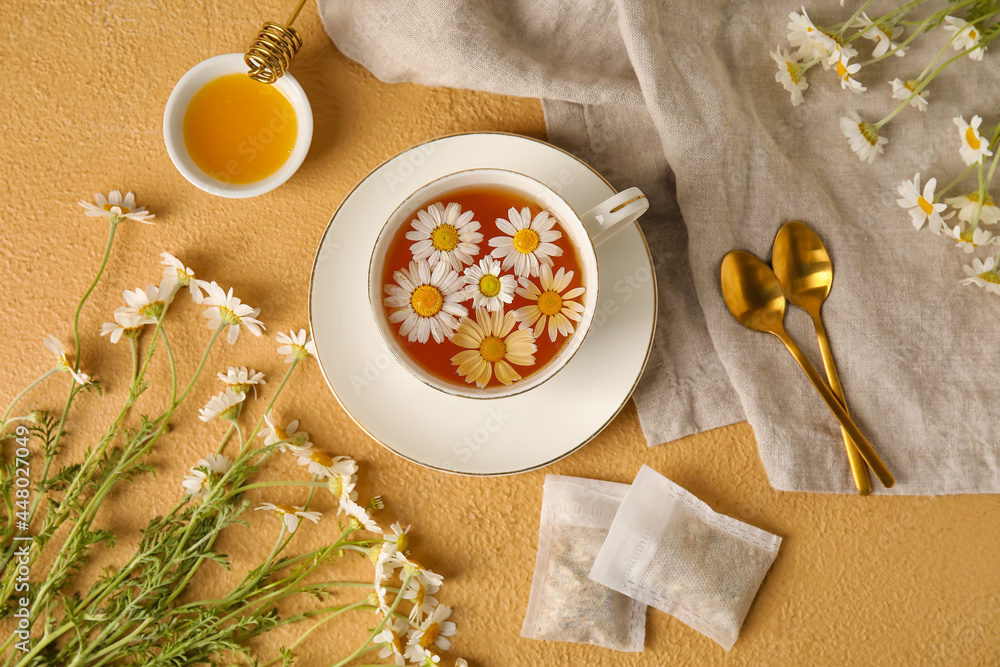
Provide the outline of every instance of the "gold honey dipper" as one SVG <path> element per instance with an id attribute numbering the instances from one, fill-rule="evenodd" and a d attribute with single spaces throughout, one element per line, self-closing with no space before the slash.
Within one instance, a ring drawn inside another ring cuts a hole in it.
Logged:
<path id="1" fill-rule="evenodd" d="M 291 26 L 304 6 L 306 0 L 300 0 L 283 26 L 273 22 L 266 22 L 244 55 L 244 60 L 249 68 L 248 77 L 266 84 L 273 84 L 285 73 L 294 57 L 302 45 L 302 39 Z"/>

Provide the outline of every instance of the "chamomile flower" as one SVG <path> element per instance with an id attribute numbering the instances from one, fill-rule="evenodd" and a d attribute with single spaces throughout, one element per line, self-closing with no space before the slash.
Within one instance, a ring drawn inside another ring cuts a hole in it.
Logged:
<path id="1" fill-rule="evenodd" d="M 464 280 L 466 284 L 466 298 L 473 298 L 473 308 L 483 307 L 492 312 L 502 309 L 505 304 L 509 304 L 513 299 L 516 286 L 516 279 L 511 275 L 501 275 L 501 264 L 490 256 L 485 256 L 479 262 L 465 269 L 464 274 Z"/>
<path id="2" fill-rule="evenodd" d="M 317 524 L 322 515 L 320 512 L 312 511 L 305 511 L 303 507 L 293 506 L 277 505 L 264 502 L 254 510 L 271 510 L 277 513 L 290 533 L 294 533 L 302 518 Z"/>
<path id="3" fill-rule="evenodd" d="M 244 394 L 252 388 L 256 397 L 256 386 L 266 384 L 263 372 L 259 372 L 245 367 L 229 367 L 226 373 L 218 372 L 217 377 L 235 391 Z"/>
<path id="4" fill-rule="evenodd" d="M 878 155 L 884 153 L 884 145 L 888 143 L 888 139 L 879 136 L 878 128 L 872 123 L 863 121 L 856 112 L 851 112 L 850 117 L 840 117 L 840 125 L 842 133 L 848 140 L 852 149 L 863 162 L 872 163 Z"/>
<path id="5" fill-rule="evenodd" d="M 837 45 L 836 41 L 819 29 L 809 17 L 803 5 L 801 15 L 796 12 L 789 13 L 788 32 L 788 40 L 791 46 L 797 49 L 800 59 L 807 62 L 817 59 L 821 59 L 825 62 L 836 49 Z"/>
<path id="6" fill-rule="evenodd" d="M 386 542 L 395 545 L 395 550 L 404 554 L 408 551 L 409 543 L 408 533 L 411 527 L 402 528 L 401 524 L 397 522 L 392 524 L 390 528 L 391 533 L 385 537 Z"/>
<path id="7" fill-rule="evenodd" d="M 508 212 L 508 219 L 496 218 L 496 225 L 504 235 L 492 238 L 488 242 L 493 248 L 491 254 L 493 258 L 502 259 L 501 267 L 505 270 L 512 268 L 517 276 L 537 276 L 540 264 L 553 264 L 552 258 L 562 256 L 563 250 L 553 243 L 562 237 L 562 233 L 554 229 L 557 220 L 547 211 L 543 210 L 532 218 L 530 209 L 526 206 L 519 211 L 512 206 Z"/>
<path id="8" fill-rule="evenodd" d="M 984 158 L 994 155 L 989 149 L 989 142 L 984 140 L 978 131 L 983 119 L 976 114 L 969 123 L 965 122 L 963 115 L 953 119 L 954 124 L 959 128 L 961 139 L 960 153 L 966 165 L 971 165 L 982 162 Z"/>
<path id="9" fill-rule="evenodd" d="M 948 206 L 944 203 L 934 203 L 934 196 L 937 182 L 935 177 L 928 180 L 921 195 L 920 188 L 920 176 L 918 172 L 912 181 L 904 180 L 897 188 L 901 198 L 897 199 L 897 204 L 907 210 L 916 229 L 921 229 L 925 222 L 929 222 L 929 229 L 936 234 L 940 234 L 944 224 L 941 214 Z"/>
<path id="10" fill-rule="evenodd" d="M 291 331 L 287 335 L 283 332 L 279 332 L 276 336 L 277 341 L 282 344 L 277 350 L 278 354 L 286 355 L 285 362 L 290 364 L 295 358 L 303 359 L 315 356 L 316 352 L 315 343 L 311 340 L 307 340 L 307 334 L 305 329 L 300 329 L 298 333 Z"/>
<path id="11" fill-rule="evenodd" d="M 102 216 L 117 222 L 127 219 L 148 224 L 154 224 L 149 221 L 154 215 L 150 213 L 142 206 L 136 207 L 133 192 L 128 192 L 123 198 L 119 190 L 112 190 L 107 197 L 100 193 L 95 194 L 96 205 L 82 200 L 78 202 L 85 210 L 85 216 L 98 217 Z"/>
<path id="12" fill-rule="evenodd" d="M 892 40 L 900 36 L 903 31 L 902 26 L 895 25 L 891 26 L 882 23 L 876 24 L 868 17 L 867 13 L 863 13 L 858 20 L 858 25 L 863 29 L 862 36 L 866 39 L 877 42 L 872 55 L 877 58 L 883 56 L 891 49 L 896 49 L 893 54 L 901 57 L 905 55 L 905 49 L 898 49 L 899 44 L 893 42 Z"/>
<path id="13" fill-rule="evenodd" d="M 412 342 L 426 343 L 430 337 L 440 344 L 458 327 L 458 319 L 467 315 L 469 310 L 459 302 L 465 299 L 465 283 L 461 276 L 453 270 L 448 262 L 440 262 L 432 269 L 426 259 L 411 261 L 408 268 L 395 271 L 393 277 L 397 284 L 383 286 L 387 296 L 383 300 L 384 305 L 390 309 L 389 323 L 401 323 L 400 334 Z"/>
<path id="14" fill-rule="evenodd" d="M 962 195 L 945 199 L 945 203 L 958 210 L 958 219 L 964 222 L 972 222 L 979 208 L 980 196 L 977 190 L 966 195 Z M 990 225 L 1000 222 L 1000 209 L 989 194 L 985 192 L 979 218 L 979 222 Z"/>
<path id="15" fill-rule="evenodd" d="M 259 337 L 265 325 L 256 317 L 260 314 L 260 310 L 241 303 L 241 300 L 233 296 L 233 288 L 229 289 L 228 293 L 214 281 L 207 283 L 201 280 L 201 286 L 206 290 L 206 296 L 202 303 L 210 307 L 203 314 L 208 320 L 208 327 L 213 329 L 228 326 L 227 340 L 230 344 L 234 344 L 238 338 L 241 326 L 245 327 L 254 335 Z"/>
<path id="16" fill-rule="evenodd" d="M 382 645 L 378 653 L 378 657 L 383 659 L 392 657 L 395 665 L 405 665 L 405 642 L 410 626 L 403 619 L 393 618 L 387 622 L 380 633 L 374 639 L 374 643 Z"/>
<path id="17" fill-rule="evenodd" d="M 517 322 L 514 312 L 496 311 L 492 313 L 480 307 L 476 312 L 476 320 L 464 318 L 451 338 L 451 342 L 465 349 L 452 357 L 451 362 L 468 384 L 473 382 L 480 388 L 485 388 L 494 375 L 501 384 L 509 386 L 515 381 L 520 380 L 521 376 L 511 365 L 529 366 L 534 363 L 537 349 L 534 337 L 529 329 L 514 329 Z"/>
<path id="18" fill-rule="evenodd" d="M 447 637 L 454 635 L 457 629 L 455 623 L 447 620 L 452 612 L 451 606 L 439 605 L 424 620 L 419 629 L 412 630 L 408 641 L 408 650 L 411 646 L 426 650 L 436 646 L 443 650 L 451 649 L 451 642 Z"/>
<path id="19" fill-rule="evenodd" d="M 278 447 L 279 451 L 286 452 L 286 447 L 293 443 L 301 447 L 311 446 L 306 432 L 299 432 L 296 430 L 299 424 L 299 420 L 294 420 L 290 422 L 283 428 L 279 427 L 272 419 L 271 411 L 270 410 L 264 414 L 265 426 L 261 431 L 259 435 L 264 438 L 265 446 L 273 445 L 277 443 L 281 443 Z"/>
<path id="20" fill-rule="evenodd" d="M 956 246 L 961 248 L 968 254 L 973 252 L 980 246 L 995 244 L 996 240 L 991 232 L 978 227 L 974 229 L 971 228 L 963 229 L 965 224 L 961 223 L 953 228 L 945 225 L 945 231 L 947 235 L 957 240 Z"/>
<path id="21" fill-rule="evenodd" d="M 291 445 L 291 449 L 298 457 L 298 464 L 307 467 L 309 473 L 324 478 L 329 478 L 338 475 L 354 476 L 358 469 L 357 463 L 349 457 L 343 456 L 332 457 L 316 448 L 311 443 L 306 446 Z"/>
<path id="22" fill-rule="evenodd" d="M 968 55 L 972 60 L 982 61 L 986 48 L 980 45 L 976 48 L 981 36 L 978 28 L 963 19 L 952 16 L 946 16 L 943 28 L 945 32 L 954 34 L 951 44 L 955 51 L 964 51 L 972 49 Z"/>
<path id="23" fill-rule="evenodd" d="M 440 602 L 431 594 L 438 589 L 430 590 L 425 583 L 413 578 L 402 593 L 403 599 L 411 601 L 411 607 L 409 615 L 410 620 L 416 622 L 433 612 Z"/>
<path id="24" fill-rule="evenodd" d="M 164 266 L 164 279 L 169 285 L 171 290 L 176 285 L 183 287 L 188 287 L 192 300 L 196 303 L 202 303 L 204 297 L 199 280 L 195 280 L 195 275 L 193 270 L 186 266 L 176 257 L 167 251 L 161 253 L 161 262 Z"/>
<path id="25" fill-rule="evenodd" d="M 867 89 L 853 76 L 862 68 L 860 63 L 850 64 L 849 59 L 846 55 L 842 55 L 837 61 L 835 66 L 837 74 L 841 81 L 841 85 L 843 89 L 847 89 L 857 93 L 865 92 Z"/>
<path id="26" fill-rule="evenodd" d="M 110 335 L 110 341 L 114 344 L 118 342 L 123 336 L 134 339 L 138 337 L 141 332 L 144 325 L 148 323 L 148 319 L 144 316 L 137 313 L 128 312 L 124 309 L 120 309 L 114 313 L 115 322 L 107 322 L 103 323 L 100 331 L 100 336 Z"/>
<path id="27" fill-rule="evenodd" d="M 573 271 L 567 271 L 561 267 L 554 275 L 548 266 L 542 266 L 540 273 L 540 288 L 527 278 L 520 278 L 517 294 L 535 303 L 519 308 L 515 311 L 515 317 L 526 326 L 534 326 L 533 333 L 536 339 L 541 337 L 547 326 L 549 338 L 554 343 L 557 336 L 567 336 L 574 331 L 573 321 L 580 322 L 584 309 L 582 305 L 572 300 L 580 296 L 585 292 L 585 288 L 579 287 L 566 291 L 574 275 Z"/>
<path id="28" fill-rule="evenodd" d="M 359 493 L 355 490 L 356 480 L 355 474 L 338 473 L 330 477 L 327 482 L 327 486 L 331 493 L 338 501 L 341 506 L 348 501 L 356 501 Z"/>
<path id="29" fill-rule="evenodd" d="M 93 378 L 86 373 L 76 370 L 68 361 L 65 350 L 61 342 L 49 333 L 43 340 L 44 346 L 57 356 L 56 365 L 57 369 L 63 372 L 69 373 L 77 383 L 82 386 L 92 382 Z"/>
<path id="30" fill-rule="evenodd" d="M 204 408 L 201 408 L 199 417 L 202 421 L 207 422 L 217 418 L 229 421 L 234 421 L 239 414 L 242 404 L 245 399 L 245 394 L 236 392 L 230 387 L 225 392 L 211 398 Z"/>
<path id="31" fill-rule="evenodd" d="M 378 525 L 371 517 L 367 509 L 363 507 L 353 500 L 341 497 L 340 506 L 340 510 L 352 519 L 355 520 L 360 528 L 373 533 L 382 534 L 382 529 Z"/>
<path id="32" fill-rule="evenodd" d="M 971 266 L 967 265 L 963 267 L 968 277 L 960 281 L 965 285 L 975 285 L 981 287 L 994 294 L 1000 294 L 1000 276 L 997 272 L 997 268 L 995 260 L 982 261 L 977 258 L 974 258 Z"/>
<path id="33" fill-rule="evenodd" d="M 227 472 L 233 466 L 233 461 L 227 457 L 220 455 L 212 455 L 200 460 L 196 466 L 191 469 L 191 473 L 183 478 L 182 485 L 188 495 L 195 499 L 204 497 L 210 489 L 213 482 L 219 477 Z"/>
<path id="34" fill-rule="evenodd" d="M 778 71 L 775 75 L 775 80 L 783 85 L 784 89 L 791 94 L 791 102 L 793 106 L 799 106 L 804 100 L 803 92 L 810 86 L 805 78 L 805 70 L 797 57 L 790 55 L 788 50 L 780 49 L 772 51 L 770 55 L 778 65 Z"/>
<path id="35" fill-rule="evenodd" d="M 124 290 L 123 297 L 127 306 L 116 310 L 116 313 L 120 312 L 124 314 L 137 314 L 144 317 L 146 323 L 155 323 L 159 318 L 165 308 L 173 290 L 174 285 L 165 279 L 159 285 L 149 284 L 145 289 L 139 288 L 135 290 Z"/>
<path id="36" fill-rule="evenodd" d="M 440 262 L 446 262 L 454 271 L 460 271 L 466 266 L 474 263 L 474 257 L 479 254 L 479 244 L 483 239 L 483 235 L 479 231 L 480 223 L 472 219 L 474 215 L 472 211 L 462 212 L 460 205 L 454 202 L 444 205 L 438 202 L 417 213 L 417 218 L 411 221 L 412 230 L 407 232 L 405 236 L 408 240 L 415 241 L 410 247 L 414 260 L 426 259 L 432 269 Z"/>
<path id="37" fill-rule="evenodd" d="M 916 80 L 910 80 L 904 81 L 898 78 L 889 82 L 893 89 L 892 94 L 892 98 L 900 100 L 905 100 L 910 99 L 910 105 L 920 111 L 926 112 L 928 105 L 926 97 L 929 95 L 929 91 L 925 88 L 918 94 L 914 94 L 918 83 Z"/>

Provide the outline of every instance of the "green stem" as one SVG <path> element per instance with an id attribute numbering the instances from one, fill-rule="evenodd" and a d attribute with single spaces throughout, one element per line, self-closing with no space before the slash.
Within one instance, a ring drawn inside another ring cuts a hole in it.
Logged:
<path id="1" fill-rule="evenodd" d="M 34 380 L 15 396 L 0 419 L 0 433 L 1 435 L 8 422 L 8 418 L 15 405 L 29 392 L 40 383 L 53 374 L 58 372 L 58 368 L 54 367 Z"/>
<path id="2" fill-rule="evenodd" d="M 237 490 L 236 488 L 231 495 L 236 495 L 245 491 L 252 489 L 280 486 L 297 486 L 323 488 L 327 488 L 328 484 L 324 482 L 304 481 L 273 481 L 269 482 L 263 482 L 240 486 Z"/>
<path id="3" fill-rule="evenodd" d="M 220 325 L 213 334 L 204 352 L 193 376 L 185 389 L 179 397 L 171 404 L 175 407 L 184 400 L 193 387 L 201 373 L 206 362 L 208 356 L 217 338 L 225 327 L 225 325 Z"/>
<path id="4" fill-rule="evenodd" d="M 402 595 L 397 595 L 393 602 L 388 613 L 384 616 L 379 624 L 372 630 L 362 646 L 349 656 L 334 664 L 330 667 L 342 667 L 363 653 L 383 629 L 388 621 L 393 615 L 398 606 L 403 599 Z M 405 591 L 414 575 L 412 572 L 407 572 L 400 589 Z"/>
<path id="5" fill-rule="evenodd" d="M 97 274 L 79 302 L 74 315 L 73 322 L 73 329 L 75 344 L 75 353 L 74 370 L 79 372 L 81 355 L 81 346 L 79 330 L 79 320 L 82 309 L 84 305 L 100 280 L 106 267 L 111 251 L 117 225 L 121 222 L 122 218 L 114 216 L 109 219 L 109 232 L 105 249 Z"/>

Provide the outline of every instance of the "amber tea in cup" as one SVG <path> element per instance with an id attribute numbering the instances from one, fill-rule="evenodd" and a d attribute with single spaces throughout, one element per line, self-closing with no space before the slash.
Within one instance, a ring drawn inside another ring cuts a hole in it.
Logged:
<path id="1" fill-rule="evenodd" d="M 375 320 L 384 341 L 400 363 L 423 382 L 448 393 L 473 398 L 492 398 L 512 395 L 541 384 L 563 367 L 583 342 L 596 308 L 598 287 L 597 258 L 592 236 L 634 220 L 646 208 L 643 196 L 641 204 L 618 202 L 628 210 L 616 215 L 604 210 L 581 218 L 559 195 L 539 182 L 521 174 L 499 169 L 473 169 L 448 175 L 419 189 L 397 208 L 384 227 L 376 243 L 369 271 L 369 295 Z"/>

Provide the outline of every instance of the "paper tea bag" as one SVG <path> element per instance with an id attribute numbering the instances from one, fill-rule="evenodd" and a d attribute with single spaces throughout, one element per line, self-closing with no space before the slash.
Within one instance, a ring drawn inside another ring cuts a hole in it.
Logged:
<path id="1" fill-rule="evenodd" d="M 745 617 L 763 579 L 777 555 L 781 538 L 716 512 L 694 496 L 647 466 L 643 466 L 625 497 L 590 574 L 593 580 L 671 615 L 730 650 L 737 638 Z"/>
<path id="2" fill-rule="evenodd" d="M 553 475 L 546 475 L 539 532 L 539 542 L 528 607 L 521 634 L 528 638 L 592 644 L 620 651 L 638 652 L 643 650 L 645 631 L 645 605 L 589 579 L 589 573 L 629 485 L 611 482 Z"/>

